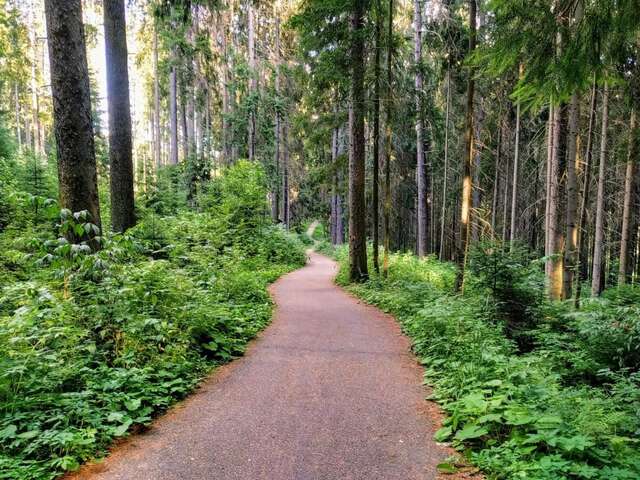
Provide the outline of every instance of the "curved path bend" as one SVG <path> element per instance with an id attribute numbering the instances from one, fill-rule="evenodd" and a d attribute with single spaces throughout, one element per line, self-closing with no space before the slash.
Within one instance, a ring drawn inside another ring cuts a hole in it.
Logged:
<path id="1" fill-rule="evenodd" d="M 436 478 L 436 465 L 451 453 L 432 440 L 437 417 L 434 406 L 424 400 L 426 393 L 422 385 L 422 370 L 410 352 L 410 344 L 392 318 L 350 296 L 333 284 L 337 264 L 323 256 L 311 252 L 308 266 L 282 277 L 270 288 L 277 306 L 273 322 L 249 348 L 245 357 L 217 370 L 194 395 L 154 423 L 148 432 L 133 437 L 114 449 L 111 455 L 102 462 L 85 467 L 70 478 L 94 480 L 423 480 Z"/>

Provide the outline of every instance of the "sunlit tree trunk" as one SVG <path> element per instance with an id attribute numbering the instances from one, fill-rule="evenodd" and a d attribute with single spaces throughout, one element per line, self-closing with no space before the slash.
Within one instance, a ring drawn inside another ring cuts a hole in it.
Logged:
<path id="1" fill-rule="evenodd" d="M 474 69 L 471 65 L 468 70 L 467 97 L 466 101 L 463 168 L 462 183 L 462 191 L 460 225 L 460 243 L 457 256 L 458 268 L 456 283 L 457 288 L 461 290 L 464 288 L 464 277 L 469 249 L 470 231 L 470 215 L 472 196 L 472 171 L 474 156 L 473 140 L 474 136 L 474 96 L 475 90 Z M 468 50 L 471 54 L 476 49 L 476 0 L 469 0 L 469 22 L 470 28 L 469 33 Z"/>
<path id="2" fill-rule="evenodd" d="M 517 235 L 516 229 L 517 209 L 518 184 L 520 156 L 520 131 L 521 109 L 520 102 L 518 102 L 516 106 L 516 123 L 515 134 L 514 157 L 513 171 L 512 188 L 511 208 L 510 231 L 510 248 L 513 249 Z"/>
<path id="3" fill-rule="evenodd" d="M 60 207 L 76 212 L 87 210 L 91 216 L 91 222 L 100 227 L 101 223 L 97 184 L 97 175 L 88 71 L 81 0 L 45 0 L 45 8 L 48 38 L 54 120 L 58 165 Z"/>
<path id="4" fill-rule="evenodd" d="M 601 293 L 604 283 L 602 279 L 604 247 L 604 236 L 605 194 L 604 196 L 607 153 L 608 116 L 609 88 L 605 82 L 602 104 L 602 121 L 600 147 L 600 160 L 597 191 L 596 198 L 596 209 L 595 232 L 592 268 L 592 286 L 591 291 L 593 296 L 597 296 Z"/>
<path id="5" fill-rule="evenodd" d="M 107 79 L 109 122 L 109 149 L 110 171 L 111 211 L 112 230 L 116 232 L 122 232 L 136 224 L 134 202 L 134 183 L 132 155 L 132 143 L 128 67 L 128 55 L 126 35 L 125 5 L 123 0 L 104 0 L 103 5 Z"/>

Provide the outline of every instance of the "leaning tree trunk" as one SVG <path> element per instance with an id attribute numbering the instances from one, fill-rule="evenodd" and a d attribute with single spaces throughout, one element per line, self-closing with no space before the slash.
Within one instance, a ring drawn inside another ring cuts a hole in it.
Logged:
<path id="1" fill-rule="evenodd" d="M 604 240 L 604 233 L 605 197 L 604 193 L 605 185 L 607 146 L 608 122 L 608 109 L 609 93 L 608 84 L 605 83 L 603 95 L 602 116 L 602 124 L 600 150 L 600 160 L 596 201 L 596 210 L 595 233 L 593 253 L 592 274 L 592 295 L 597 296 L 601 293 L 603 286 L 602 276 L 603 270 Z"/>
<path id="2" fill-rule="evenodd" d="M 111 220 L 113 232 L 122 232 L 136 224 L 134 201 L 134 184 L 132 154 L 132 142 L 129 89 L 125 10 L 124 0 L 104 0 L 103 4 L 107 78 L 109 138 L 110 180 L 111 204 Z"/>
<path id="3" fill-rule="evenodd" d="M 422 2 L 419 0 L 414 0 L 414 47 L 415 89 L 414 95 L 416 120 L 415 126 L 416 136 L 416 172 L 417 194 L 417 232 L 416 236 L 417 250 L 417 255 L 421 257 L 425 256 L 427 252 L 428 220 L 427 189 L 427 175 L 425 162 L 424 145 L 424 124 L 422 116 L 422 93 L 423 87 L 422 64 Z"/>
<path id="4" fill-rule="evenodd" d="M 58 166 L 60 206 L 73 212 L 88 211 L 91 216 L 91 222 L 100 227 L 101 223 L 97 184 L 97 176 L 89 80 L 82 13 L 81 0 L 45 0 L 45 6 L 51 75 L 51 83 Z"/>
<path id="5" fill-rule="evenodd" d="M 619 258 L 619 267 L 618 284 L 621 285 L 627 283 L 628 278 L 629 256 L 630 258 L 629 250 L 631 231 L 631 218 L 633 206 L 633 198 L 635 193 L 636 161 L 638 143 L 637 145 L 638 130 L 635 107 L 631 113 L 629 129 L 629 139 L 627 163 L 626 167 L 621 236 L 621 240 Z"/>
<path id="6" fill-rule="evenodd" d="M 456 281 L 456 288 L 463 291 L 465 270 L 469 251 L 470 231 L 470 215 L 472 196 L 472 170 L 474 159 L 473 143 L 474 135 L 474 96 L 475 90 L 474 69 L 471 65 L 468 70 L 467 97 L 465 119 L 464 148 L 462 194 L 460 225 L 460 243 L 457 256 L 458 270 Z M 470 55 L 476 48 L 476 0 L 469 0 L 469 19 L 470 27 L 468 49 Z"/>
<path id="7" fill-rule="evenodd" d="M 351 74 L 349 121 L 350 133 L 349 170 L 349 280 L 357 282 L 367 280 L 368 274 L 366 242 L 365 162 L 365 149 L 364 118 L 366 106 L 365 101 L 364 75 L 365 71 L 364 30 L 365 0 L 354 0 L 354 5 L 350 20 L 351 26 Z"/>

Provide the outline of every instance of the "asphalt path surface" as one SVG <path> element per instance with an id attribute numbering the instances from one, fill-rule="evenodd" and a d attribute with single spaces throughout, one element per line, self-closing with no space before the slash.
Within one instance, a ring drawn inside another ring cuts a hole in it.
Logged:
<path id="1" fill-rule="evenodd" d="M 118 445 L 104 461 L 85 467 L 69 478 L 98 480 L 420 480 L 436 478 L 436 465 L 452 452 L 432 441 L 438 417 L 431 413 L 435 407 L 425 400 L 426 393 L 422 383 L 422 369 L 410 352 L 410 344 L 392 318 L 350 296 L 332 283 L 337 269 L 335 261 L 311 252 L 308 266 L 282 277 L 270 289 L 277 306 L 273 322 L 250 346 L 244 357 L 216 370 L 195 394 L 155 422 L 149 430 Z"/>

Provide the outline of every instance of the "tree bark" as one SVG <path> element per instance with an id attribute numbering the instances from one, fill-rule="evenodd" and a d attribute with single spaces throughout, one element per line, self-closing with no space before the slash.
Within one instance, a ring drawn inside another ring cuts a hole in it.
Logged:
<path id="1" fill-rule="evenodd" d="M 440 229 L 440 236 L 439 257 L 440 261 L 444 261 L 445 244 L 446 206 L 448 183 L 449 157 L 449 124 L 451 100 L 451 78 L 450 65 L 447 63 L 447 71 L 446 75 L 447 87 L 445 123 L 444 164 L 443 179 L 442 197 Z"/>
<path id="2" fill-rule="evenodd" d="M 607 150 L 609 88 L 607 83 L 605 83 L 603 95 L 602 108 L 602 124 L 600 150 L 600 160 L 596 201 L 596 211 L 595 232 L 592 267 L 592 286 L 591 291 L 593 296 L 598 296 L 601 292 L 603 288 L 602 274 L 603 270 L 604 240 L 604 230 L 605 200 L 604 195 L 606 168 Z"/>
<path id="3" fill-rule="evenodd" d="M 473 66 L 468 66 L 468 73 L 467 94 L 465 120 L 464 149 L 462 184 L 462 198 L 460 222 L 460 243 L 457 256 L 458 267 L 456 286 L 460 290 L 464 290 L 464 278 L 469 249 L 470 231 L 470 213 L 472 197 L 472 171 L 474 156 L 473 140 L 474 136 L 474 103 L 475 85 L 474 76 L 475 70 Z M 468 45 L 468 53 L 472 54 L 476 47 L 476 13 L 477 9 L 476 0 L 469 0 L 469 19 L 470 29 Z"/>
<path id="4" fill-rule="evenodd" d="M 587 136 L 587 144 L 585 154 L 585 160 L 583 186 L 579 217 L 579 225 L 577 233 L 577 240 L 576 247 L 579 257 L 579 261 L 575 266 L 577 276 L 575 297 L 574 302 L 575 307 L 579 309 L 582 287 L 582 283 L 586 277 L 586 268 L 584 268 L 588 263 L 588 256 L 583 244 L 583 239 L 586 227 L 587 209 L 589 199 L 591 178 L 593 150 L 593 136 L 595 129 L 597 95 L 596 80 L 594 75 L 591 94 L 589 121 Z"/>
<path id="5" fill-rule="evenodd" d="M 283 221 L 286 229 L 288 230 L 290 226 L 289 180 L 289 143 L 288 134 L 289 130 L 288 121 L 286 117 L 283 122 L 283 154 L 282 177 L 282 207 Z"/>
<path id="6" fill-rule="evenodd" d="M 154 102 L 153 121 L 154 143 L 154 162 L 158 170 L 162 164 L 161 136 L 160 129 L 160 89 L 158 69 L 158 65 L 159 61 L 158 56 L 158 39 L 157 22 L 154 22 L 153 51 L 153 65 L 154 87 Z"/>
<path id="7" fill-rule="evenodd" d="M 126 25 L 124 0 L 103 0 L 107 80 L 109 127 L 110 189 L 111 193 L 111 215 L 112 231 L 121 233 L 136 224 L 134 200 L 134 178 L 132 156 L 132 143 L 128 67 L 128 54 L 126 36 Z"/>
<path id="8" fill-rule="evenodd" d="M 414 98 L 416 114 L 415 126 L 416 136 L 416 172 L 417 194 L 417 233 L 416 237 L 417 255 L 421 257 L 425 256 L 427 252 L 428 218 L 427 191 L 427 175 L 425 162 L 424 143 L 424 122 L 422 116 L 422 94 L 423 86 L 422 63 L 422 2 L 419 0 L 414 0 L 413 4 L 414 26 L 414 48 L 415 86 Z"/>
<path id="9" fill-rule="evenodd" d="M 577 248 L 577 178 L 576 174 L 577 152 L 577 139 L 579 131 L 580 105 L 580 99 L 578 95 L 574 94 L 571 99 L 568 117 L 568 134 L 566 154 L 566 228 L 564 257 L 563 268 L 563 287 L 562 298 L 567 299 L 571 298 L 573 291 L 573 284 L 576 260 Z"/>
<path id="10" fill-rule="evenodd" d="M 627 162 L 626 166 L 623 208 L 621 236 L 619 259 L 619 265 L 618 284 L 622 285 L 628 282 L 628 271 L 630 254 L 631 218 L 635 191 L 636 175 L 636 166 L 638 150 L 638 128 L 635 108 L 632 109 L 629 127 L 629 140 Z"/>
<path id="11" fill-rule="evenodd" d="M 172 65 L 170 73 L 169 84 L 170 90 L 169 94 L 170 114 L 170 162 L 173 166 L 178 164 L 178 129 L 177 106 L 177 74 L 175 65 Z M 175 52 L 172 59 L 175 61 Z"/>
<path id="12" fill-rule="evenodd" d="M 379 265 L 379 171 L 380 149 L 380 93 L 381 57 L 380 53 L 381 43 L 382 19 L 383 17 L 379 0 L 377 6 L 377 12 L 375 32 L 374 72 L 373 115 L 373 150 L 372 207 L 373 229 L 373 263 L 376 274 L 379 274 L 380 270 Z"/>
<path id="13" fill-rule="evenodd" d="M 249 64 L 250 86 L 249 90 L 252 104 L 250 109 L 250 113 L 248 131 L 248 157 L 252 162 L 255 158 L 255 146 L 256 124 L 254 98 L 257 89 L 256 74 L 255 47 L 254 9 L 252 3 L 248 2 L 248 48 Z"/>
<path id="14" fill-rule="evenodd" d="M 390 172 L 391 158 L 393 146 L 392 143 L 392 125 L 393 111 L 392 113 L 393 104 L 391 96 L 391 86 L 393 75 L 392 68 L 393 46 L 393 32 L 394 0 L 389 0 L 388 11 L 387 40 L 387 51 L 386 66 L 387 82 L 385 88 L 385 147 L 384 180 L 383 224 L 384 234 L 384 248 L 383 271 L 384 278 L 388 277 L 390 249 L 390 235 L 391 189 Z"/>
<path id="15" fill-rule="evenodd" d="M 364 46 L 365 42 L 363 32 L 364 28 L 365 0 L 355 0 L 350 20 L 351 28 L 351 74 L 349 121 L 350 130 L 349 185 L 349 280 L 358 282 L 366 280 L 368 275 L 366 244 L 366 220 L 365 183 L 365 154 L 364 147 L 365 139 L 364 130 L 365 98 L 364 75 L 365 71 Z"/>
<path id="16" fill-rule="evenodd" d="M 280 20 L 279 13 L 276 5 L 275 38 L 275 91 L 276 99 L 279 103 L 281 97 L 280 86 L 281 81 L 280 56 Z M 278 104 L 276 107 L 274 123 L 274 160 L 275 176 L 277 180 L 279 176 L 280 155 L 281 116 Z M 279 221 L 279 191 L 276 179 L 276 183 L 272 193 L 272 217 L 275 223 Z"/>
<path id="17" fill-rule="evenodd" d="M 520 150 L 520 129 L 521 109 L 520 102 L 517 102 L 516 109 L 516 125 L 515 134 L 514 157 L 513 171 L 512 188 L 511 208 L 510 231 L 510 247 L 512 251 L 515 244 L 516 236 L 517 203 L 519 170 Z"/>
<path id="18" fill-rule="evenodd" d="M 97 184 L 97 175 L 88 71 L 81 0 L 45 0 L 46 21 L 47 25 L 55 133 L 57 150 L 60 206 L 73 212 L 88 211 L 91 216 L 91 222 L 100 227 L 101 223 Z"/>

